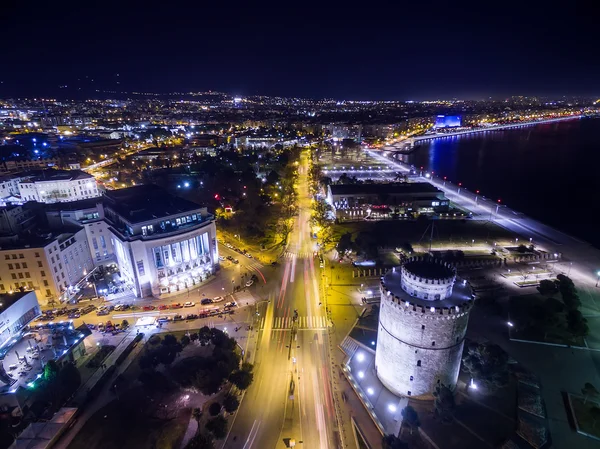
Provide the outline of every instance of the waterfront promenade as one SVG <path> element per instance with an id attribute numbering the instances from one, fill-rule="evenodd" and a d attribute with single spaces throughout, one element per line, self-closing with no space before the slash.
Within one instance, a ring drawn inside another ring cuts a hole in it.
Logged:
<path id="1" fill-rule="evenodd" d="M 596 305 L 599 294 L 597 284 L 600 267 L 600 251 L 588 243 L 542 223 L 493 199 L 483 197 L 430 173 L 422 172 L 417 181 L 429 182 L 444 192 L 454 205 L 473 214 L 474 219 L 488 220 L 512 232 L 523 240 L 514 243 L 531 244 L 550 252 L 561 252 L 562 261 L 556 264 L 556 271 L 569 275 L 574 280 L 581 295 L 590 298 L 590 306 L 582 310 L 590 328 L 585 348 L 561 347 L 535 343 L 512 342 L 507 335 L 506 321 L 499 317 L 487 316 L 483 310 L 472 316 L 470 330 L 489 339 L 500 346 L 540 378 L 554 447 L 559 448 L 575 447 L 585 449 L 597 447 L 597 442 L 576 433 L 570 426 L 564 404 L 562 393 L 579 393 L 584 383 L 600 384 L 600 303 Z M 406 165 L 376 153 L 373 156 L 395 166 L 400 172 L 407 172 L 411 169 Z"/>

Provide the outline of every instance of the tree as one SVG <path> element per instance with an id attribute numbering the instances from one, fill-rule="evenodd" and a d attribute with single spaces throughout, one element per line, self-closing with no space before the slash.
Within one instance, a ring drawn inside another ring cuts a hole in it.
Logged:
<path id="1" fill-rule="evenodd" d="M 585 404 L 586 403 L 588 398 L 591 397 L 595 399 L 596 398 L 600 395 L 600 393 L 593 384 L 592 384 L 588 382 L 584 384 L 584 386 L 581 391 L 584 396 L 585 396 L 584 403 Z"/>
<path id="2" fill-rule="evenodd" d="M 352 234 L 350 233 L 345 233 L 341 235 L 341 236 L 336 247 L 336 248 L 338 252 L 342 257 L 348 252 L 352 250 Z"/>
<path id="3" fill-rule="evenodd" d="M 439 384 L 433 393 L 434 397 L 434 412 L 443 422 L 448 423 L 452 421 L 456 404 L 455 405 L 454 391 L 450 387 L 443 384 Z"/>
<path id="4" fill-rule="evenodd" d="M 50 382 L 54 381 L 57 377 L 59 372 L 59 368 L 57 362 L 54 360 L 49 360 L 44 367 L 44 371 L 43 376 L 45 381 Z"/>
<path id="5" fill-rule="evenodd" d="M 197 423 L 197 434 L 200 430 L 200 421 L 203 414 L 201 409 L 199 408 L 194 408 L 192 411 L 192 417 Z"/>
<path id="6" fill-rule="evenodd" d="M 224 438 L 227 434 L 227 419 L 220 415 L 213 418 L 208 421 L 205 426 L 206 430 L 212 433 L 216 439 L 220 439 Z"/>
<path id="7" fill-rule="evenodd" d="M 193 332 L 195 333 L 191 333 L 190 338 L 191 341 L 194 342 L 198 340 L 199 338 L 199 336 L 197 332 Z"/>
<path id="8" fill-rule="evenodd" d="M 174 335 L 170 334 L 166 334 L 168 335 L 165 335 L 162 341 L 162 344 L 166 346 L 172 346 L 177 344 L 177 339 Z"/>
<path id="9" fill-rule="evenodd" d="M 220 403 L 218 402 L 214 402 L 210 404 L 209 408 L 209 412 L 211 416 L 217 416 L 220 412 L 222 407 Z"/>
<path id="10" fill-rule="evenodd" d="M 593 428 L 595 428 L 596 423 L 599 418 L 600 420 L 600 408 L 596 406 L 595 406 L 590 409 L 590 416 L 592 417 L 593 421 Z"/>
<path id="11" fill-rule="evenodd" d="M 588 335 L 589 329 L 587 321 L 583 316 L 579 310 L 568 310 L 566 317 L 568 329 L 574 337 L 584 337 Z"/>
<path id="12" fill-rule="evenodd" d="M 243 370 L 237 370 L 231 373 L 229 379 L 235 386 L 241 390 L 246 390 L 251 384 L 253 380 L 253 373 L 249 371 L 241 369 Z"/>
<path id="13" fill-rule="evenodd" d="M 550 296 L 556 292 L 557 288 L 556 284 L 553 281 L 546 279 L 542 280 L 541 280 L 539 285 L 537 288 L 540 294 L 548 296 Z"/>
<path id="14" fill-rule="evenodd" d="M 214 449 L 214 443 L 212 435 L 210 434 L 197 433 L 190 441 L 186 447 L 186 449 Z"/>
<path id="15" fill-rule="evenodd" d="M 408 405 L 400 412 L 403 418 L 403 424 L 409 427 L 412 435 L 413 429 L 420 427 L 420 421 L 417 412 L 412 406 Z"/>
<path id="16" fill-rule="evenodd" d="M 121 324 L 121 328 L 123 328 L 124 329 L 129 327 L 129 322 L 125 319 L 123 319 Z"/>
<path id="17" fill-rule="evenodd" d="M 483 385 L 486 390 L 491 393 L 507 385 L 508 381 L 508 354 L 496 345 L 488 343 L 472 343 L 466 347 L 466 353 L 463 357 L 463 370 L 468 373 L 478 384 Z"/>
<path id="18" fill-rule="evenodd" d="M 191 338 L 186 335 L 185 335 L 181 337 L 180 342 L 182 346 L 183 347 L 187 346 L 190 343 L 191 339 Z"/>
<path id="19" fill-rule="evenodd" d="M 400 440 L 397 436 L 390 434 L 383 436 L 382 443 L 382 449 L 409 449 L 407 444 Z"/>
<path id="20" fill-rule="evenodd" d="M 161 342 L 161 338 L 159 335 L 155 334 L 151 336 L 148 341 L 150 344 L 151 345 L 157 345 Z"/>
<path id="21" fill-rule="evenodd" d="M 237 410 L 239 406 L 239 402 L 238 398 L 234 395 L 230 393 L 224 397 L 223 401 L 223 405 L 225 409 L 228 413 L 232 413 L 236 411 Z"/>

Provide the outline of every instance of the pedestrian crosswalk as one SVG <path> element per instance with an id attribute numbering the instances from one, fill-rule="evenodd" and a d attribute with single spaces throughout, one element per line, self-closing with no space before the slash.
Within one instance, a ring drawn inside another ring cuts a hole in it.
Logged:
<path id="1" fill-rule="evenodd" d="M 287 259 L 291 259 L 295 257 L 298 258 L 312 258 L 312 255 L 313 256 L 311 251 L 303 251 L 295 252 L 285 251 L 283 255 L 283 257 Z"/>
<path id="2" fill-rule="evenodd" d="M 291 329 L 293 325 L 296 329 L 327 329 L 327 318 L 324 316 L 299 316 L 294 323 L 293 317 L 288 316 L 286 317 L 274 317 L 272 329 Z M 264 327 L 264 321 L 261 325 L 261 328 Z"/>

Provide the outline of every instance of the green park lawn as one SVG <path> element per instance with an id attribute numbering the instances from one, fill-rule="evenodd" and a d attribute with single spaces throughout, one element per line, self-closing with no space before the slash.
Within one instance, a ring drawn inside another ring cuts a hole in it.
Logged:
<path id="1" fill-rule="evenodd" d="M 167 412 L 160 409 L 159 405 L 148 400 L 140 387 L 129 391 L 96 412 L 86 423 L 70 444 L 68 449 L 100 449 L 111 448 L 144 449 L 148 448 L 163 449 L 175 448 L 179 446 L 190 421 L 191 409 L 187 408 L 176 408 Z"/>
<path id="2" fill-rule="evenodd" d="M 600 439 L 600 420 L 593 418 L 591 411 L 593 407 L 600 407 L 600 403 L 588 399 L 586 402 L 583 397 L 569 395 L 572 414 L 580 431 L 598 438 Z"/>
<path id="3" fill-rule="evenodd" d="M 568 331 L 565 318 L 563 314 L 557 314 L 557 319 L 553 322 L 543 322 L 538 319 L 536 308 L 540 307 L 547 298 L 537 293 L 533 294 L 510 297 L 509 310 L 510 321 L 514 323 L 514 326 L 511 330 L 511 338 L 523 340 L 528 340 L 549 343 L 579 346 L 585 346 L 585 340 L 581 337 L 575 337 Z"/>

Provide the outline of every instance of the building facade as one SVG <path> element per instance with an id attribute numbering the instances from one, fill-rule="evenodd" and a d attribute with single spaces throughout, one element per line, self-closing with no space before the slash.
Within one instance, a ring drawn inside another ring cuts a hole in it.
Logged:
<path id="1" fill-rule="evenodd" d="M 213 273 L 218 263 L 218 252 L 216 240 L 216 229 L 214 217 L 208 213 L 206 208 L 174 196 L 155 186 L 138 186 L 130 188 L 106 192 L 105 207 L 105 219 L 108 224 L 116 259 L 123 279 L 137 297 L 154 296 L 176 291 L 184 291 L 204 280 Z"/>
<path id="2" fill-rule="evenodd" d="M 9 239 L 0 239 L 0 293 L 8 293 L 22 290 L 34 290 L 41 305 L 67 301 L 78 291 L 78 285 L 94 267 L 90 253 L 85 229 L 81 228 L 72 232 L 50 233 L 43 235 L 33 235 L 21 240 L 16 236 Z"/>
<path id="3" fill-rule="evenodd" d="M 334 210 L 336 219 L 343 221 L 352 221 L 368 219 L 377 220 L 400 218 L 412 218 L 420 214 L 434 214 L 447 212 L 449 207 L 449 201 L 441 190 L 428 183 L 409 183 L 361 184 L 333 184 L 328 186 L 327 201 Z"/>
<path id="4" fill-rule="evenodd" d="M 22 175 L 18 183 L 19 195 L 24 202 L 31 201 L 35 201 L 45 203 L 68 202 L 91 198 L 99 197 L 100 193 L 96 181 L 94 177 L 80 170 L 44 170 L 39 173 Z"/>
<path id="5" fill-rule="evenodd" d="M 12 294 L 4 294 L 0 295 L 0 349 L 8 343 L 29 323 L 42 313 L 41 312 L 36 294 L 33 292 L 16 292 Z"/>
<path id="6" fill-rule="evenodd" d="M 389 272 L 382 279 L 380 288 L 381 298 L 375 365 L 377 374 L 383 385 L 396 395 L 405 396 L 426 396 L 431 394 L 439 384 L 454 386 L 458 378 L 464 342 L 472 301 L 471 289 L 462 283 L 455 284 L 456 276 L 454 268 L 441 261 L 430 258 L 411 258 L 404 265 Z"/>

